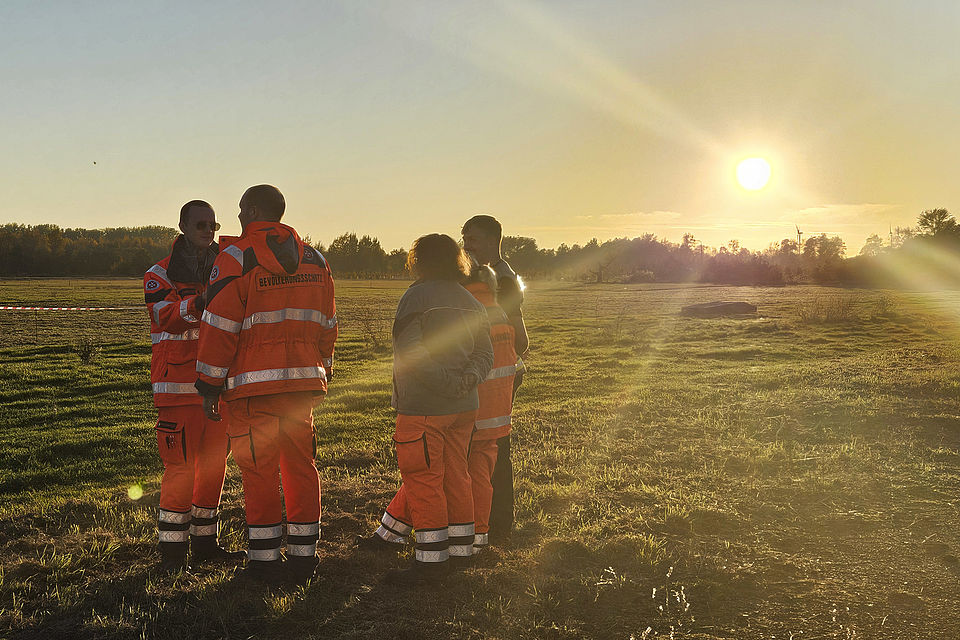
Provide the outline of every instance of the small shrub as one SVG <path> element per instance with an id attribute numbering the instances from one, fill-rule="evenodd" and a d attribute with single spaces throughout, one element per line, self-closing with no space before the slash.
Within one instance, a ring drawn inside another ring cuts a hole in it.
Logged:
<path id="1" fill-rule="evenodd" d="M 622 279 L 622 283 L 626 284 L 649 283 L 655 281 L 655 275 L 652 271 L 646 270 L 638 270 L 627 275 Z"/>
<path id="2" fill-rule="evenodd" d="M 808 323 L 822 323 L 829 324 L 849 322 L 860 319 L 855 312 L 852 298 L 845 296 L 817 297 L 807 302 L 799 303 L 797 310 L 798 316 L 801 322 Z"/>
<path id="3" fill-rule="evenodd" d="M 874 304 L 873 317 L 891 318 L 897 316 L 897 306 L 895 301 L 890 295 L 884 295 L 876 299 Z"/>
<path id="4" fill-rule="evenodd" d="M 84 364 L 89 364 L 98 358 L 102 350 L 100 344 L 90 337 L 81 338 L 74 346 L 73 350 Z"/>
<path id="5" fill-rule="evenodd" d="M 363 304 L 354 309 L 351 319 L 356 325 L 364 342 L 370 347 L 377 351 L 389 346 L 391 338 L 391 328 L 393 316 L 376 304 Z"/>

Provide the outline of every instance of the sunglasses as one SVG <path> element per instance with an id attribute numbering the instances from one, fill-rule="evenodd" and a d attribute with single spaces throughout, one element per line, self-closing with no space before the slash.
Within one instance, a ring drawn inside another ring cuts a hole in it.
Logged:
<path id="1" fill-rule="evenodd" d="M 197 230 L 201 231 L 209 227 L 213 231 L 218 231 L 221 227 L 220 223 L 203 221 L 198 221 L 195 226 Z"/>

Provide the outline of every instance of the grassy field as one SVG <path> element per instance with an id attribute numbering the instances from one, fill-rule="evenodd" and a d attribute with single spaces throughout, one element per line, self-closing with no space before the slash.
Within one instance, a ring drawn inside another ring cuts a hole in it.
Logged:
<path id="1" fill-rule="evenodd" d="M 813 287 L 739 288 L 657 285 L 630 286 L 535 283 L 527 292 L 526 314 L 533 347 L 515 411 L 516 535 L 494 558 L 462 574 L 441 591 L 396 591 L 381 582 L 385 570 L 408 562 L 360 555 L 350 547 L 353 537 L 370 531 L 400 481 L 391 449 L 389 319 L 405 283 L 343 282 L 337 286 L 341 327 L 337 376 L 327 402 L 316 411 L 321 476 L 324 484 L 320 577 L 305 588 L 269 591 L 244 589 L 224 570 L 167 578 L 153 570 L 159 466 L 153 437 L 146 313 L 142 310 L 95 313 L 0 312 L 0 636 L 31 638 L 637 638 L 960 638 L 960 501 L 960 295 L 854 291 Z M 0 280 L 0 303 L 139 306 L 140 282 L 132 280 Z M 744 300 L 759 305 L 759 317 L 713 320 L 681 318 L 681 305 L 710 300 Z M 244 545 L 239 473 L 231 461 L 223 503 L 227 542 Z M 138 501 L 127 495 L 135 484 L 145 492 Z"/>

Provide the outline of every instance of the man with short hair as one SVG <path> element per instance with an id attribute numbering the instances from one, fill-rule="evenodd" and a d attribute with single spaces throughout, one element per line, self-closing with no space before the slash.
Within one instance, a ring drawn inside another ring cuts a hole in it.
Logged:
<path id="1" fill-rule="evenodd" d="M 316 570 L 320 512 L 320 484 L 315 459 L 312 407 L 325 395 L 332 374 L 337 325 L 332 275 L 324 257 L 315 249 L 302 241 L 294 229 L 279 222 L 286 208 L 282 194 L 270 184 L 248 188 L 239 202 L 242 233 L 238 238 L 221 238 L 221 252 L 212 270 L 200 331 L 196 388 L 202 393 L 205 415 L 219 421 L 221 397 L 235 461 L 241 469 L 249 540 L 247 577 L 270 583 L 310 580 Z M 280 482 L 287 517 L 286 570 L 282 569 L 281 549 L 283 538 Z"/>
<path id="2" fill-rule="evenodd" d="M 243 558 L 242 552 L 228 552 L 217 545 L 218 509 L 224 480 L 228 442 L 224 424 L 215 423 L 204 416 L 200 397 L 194 386 L 200 318 L 204 307 L 204 288 L 219 250 L 213 236 L 219 228 L 212 206 L 201 200 L 192 200 L 181 207 L 179 227 L 182 233 L 175 240 L 171 254 L 153 266 L 144 276 L 144 296 L 151 322 L 152 361 L 151 378 L 155 404 L 159 414 L 156 429 L 159 451 L 164 465 L 158 522 L 161 568 L 170 572 L 187 569 L 188 541 L 192 547 L 193 563 Z"/>
<path id="3" fill-rule="evenodd" d="M 527 352 L 529 344 L 521 307 L 523 300 L 523 282 L 501 255 L 502 227 L 498 219 L 488 215 L 476 215 L 465 222 L 461 230 L 464 249 L 476 259 L 478 263 L 489 265 L 495 272 L 497 281 L 496 302 L 506 315 L 514 331 L 516 353 L 521 356 Z M 493 490 L 492 504 L 489 522 L 489 539 L 491 543 L 501 543 L 511 535 L 514 518 L 514 496 L 512 463 L 510 457 L 510 434 L 497 439 L 497 460 L 491 479 Z M 518 356 L 514 385 L 514 396 L 521 383 L 525 368 L 522 361 Z"/>

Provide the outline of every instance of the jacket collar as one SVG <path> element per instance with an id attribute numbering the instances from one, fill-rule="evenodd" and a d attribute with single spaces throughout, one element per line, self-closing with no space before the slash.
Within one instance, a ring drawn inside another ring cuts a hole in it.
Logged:
<path id="1" fill-rule="evenodd" d="M 207 281 L 215 259 L 219 251 L 219 245 L 215 241 L 208 247 L 200 250 L 197 254 L 193 254 L 188 240 L 181 234 L 174 240 L 167 272 L 172 281 L 186 283 L 203 283 Z M 203 273 L 197 271 L 202 267 Z"/>

